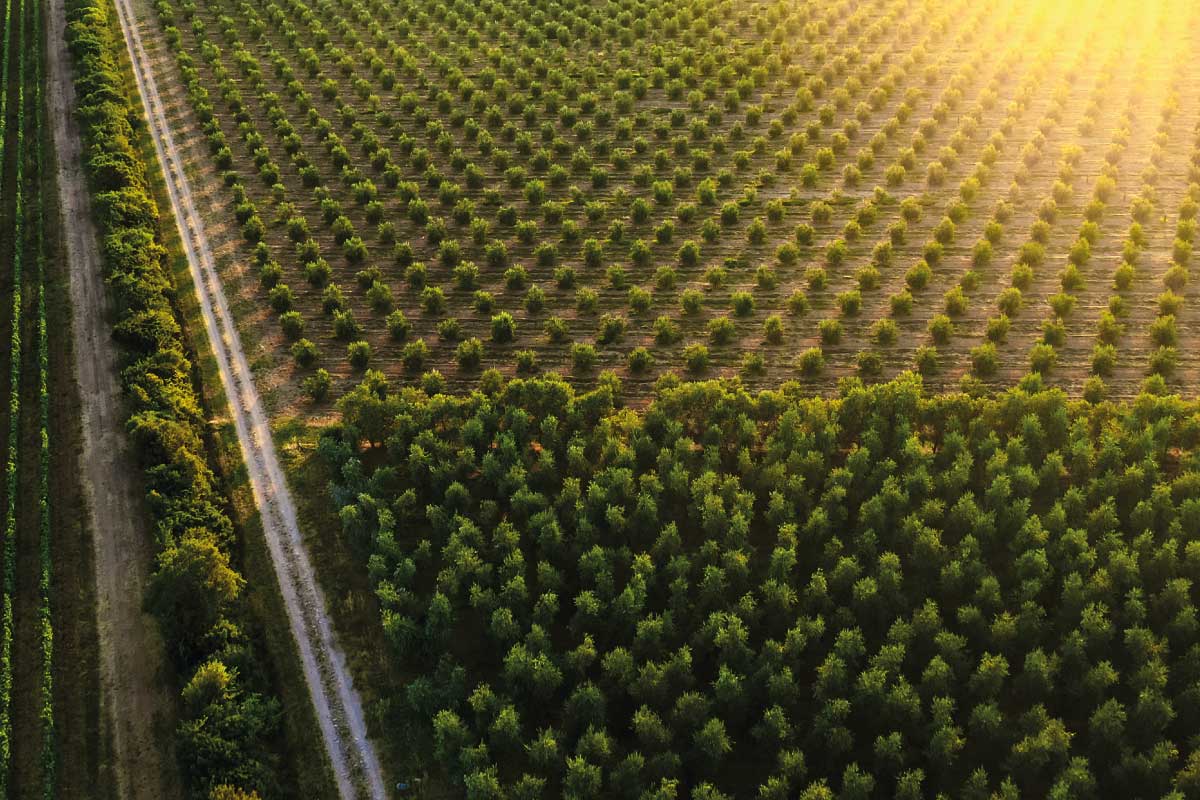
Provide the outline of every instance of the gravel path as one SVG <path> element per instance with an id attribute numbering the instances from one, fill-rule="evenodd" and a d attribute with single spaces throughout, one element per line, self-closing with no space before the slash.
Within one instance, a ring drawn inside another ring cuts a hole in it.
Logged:
<path id="1" fill-rule="evenodd" d="M 81 401 L 81 481 L 86 501 L 93 544 L 104 729 L 102 737 L 116 795 L 123 800 L 156 800 L 183 796 L 175 765 L 170 721 L 160 716 L 175 703 L 164 675 L 165 651 L 156 623 L 141 607 L 153 556 L 151 539 L 144 522 L 135 461 L 128 451 L 115 347 L 106 313 L 108 305 L 102 262 L 91 214 L 90 196 L 82 162 L 80 130 L 71 112 L 76 103 L 70 62 L 65 43 L 65 0 L 49 0 L 47 34 L 49 117 L 52 126 L 62 230 L 69 265 L 76 375 Z"/>
<path id="2" fill-rule="evenodd" d="M 352 683 L 345 657 L 335 642 L 322 593 L 316 581 L 297 521 L 295 508 L 274 448 L 267 416 L 253 379 L 185 173 L 176 153 L 173 137 L 146 53 L 131 0 L 116 0 L 119 19 L 145 110 L 202 311 L 209 340 L 214 349 L 265 534 L 310 693 L 341 797 L 383 800 L 388 797 L 379 763 L 368 736 L 362 705 Z"/>

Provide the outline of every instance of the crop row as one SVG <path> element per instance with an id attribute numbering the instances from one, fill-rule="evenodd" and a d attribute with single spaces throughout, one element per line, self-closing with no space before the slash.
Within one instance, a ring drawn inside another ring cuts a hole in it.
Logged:
<path id="1" fill-rule="evenodd" d="M 51 454 L 49 376 L 49 347 L 46 300 L 46 263 L 45 236 L 46 206 L 44 193 L 38 190 L 34 199 L 32 240 L 36 249 L 37 295 L 37 320 L 38 452 L 37 463 L 39 599 L 38 623 L 41 664 L 39 687 L 40 697 L 39 718 L 42 738 L 41 772 L 43 800 L 54 800 L 56 795 L 58 758 L 54 709 L 54 639 L 52 593 L 53 558 L 53 532 L 51 520 L 50 463 Z M 45 184 L 46 109 L 44 96 L 45 46 L 43 7 L 41 0 L 29 0 L 35 22 L 33 40 L 36 44 L 30 50 L 34 65 L 32 83 L 33 90 L 34 128 L 38 133 L 33 151 L 35 176 L 40 186 Z"/>
<path id="2" fill-rule="evenodd" d="M 12 8 L 13 0 L 5 0 L 4 5 L 3 31 L 2 42 L 0 46 L 0 57 L 4 58 L 0 67 L 0 166 L 4 163 L 3 159 L 7 137 L 7 110 L 8 78 L 12 32 Z"/>
<path id="3" fill-rule="evenodd" d="M 22 316 L 23 276 L 26 235 L 25 160 L 30 117 L 26 94 L 27 68 L 31 58 L 28 47 L 28 10 L 22 2 L 19 7 L 19 40 L 21 48 L 16 79 L 15 186 L 13 209 L 11 275 L 12 289 L 8 355 L 9 361 L 9 421 L 5 462 L 6 495 L 3 530 L 3 574 L 0 583 L 0 600 L 3 604 L 0 634 L 0 799 L 8 796 L 13 734 L 12 723 L 14 604 L 16 587 L 17 519 L 19 490 L 20 430 L 20 389 L 22 350 L 21 324 Z M 10 12 L 6 29 L 6 41 L 14 20 Z M 7 94 L 11 88 L 6 80 L 0 91 Z"/>
<path id="4" fill-rule="evenodd" d="M 4 616 L 1 622 L 5 627 L 5 632 L 0 634 L 0 704 L 0 797 L 7 797 L 7 766 L 10 749 L 10 725 L 5 702 L 11 691 L 11 660 L 9 652 L 4 650 L 4 642 L 10 638 L 8 623 L 8 581 L 0 579 L 0 603 L 4 604 Z M 8 137 L 8 109 L 10 48 L 12 39 L 13 16 L 12 11 L 13 0 L 5 0 L 4 9 L 3 43 L 0 49 L 3 61 L 0 67 L 0 180 L 3 179 L 4 156 Z M 10 452 L 6 453 L 5 466 L 6 487 L 5 536 L 7 541 L 9 512 L 8 505 L 12 503 L 14 495 L 12 481 L 9 475 L 16 463 Z M 9 413 L 13 414 L 12 403 L 17 394 L 16 384 L 10 381 Z"/>
<path id="5" fill-rule="evenodd" d="M 9 797 L 14 736 L 22 736 L 41 743 L 41 795 L 48 800 L 55 796 L 56 754 L 53 694 L 53 631 L 51 601 L 52 533 L 50 522 L 47 364 L 48 352 L 44 289 L 45 271 L 43 171 L 44 163 L 43 47 L 41 4 L 27 1 L 19 4 L 7 3 L 5 41 L 20 41 L 19 68 L 12 88 L 5 70 L 4 94 L 15 87 L 17 109 L 13 186 L 11 327 L 9 333 L 9 419 L 5 468 L 6 488 L 3 553 L 3 638 L 0 644 L 0 689 L 0 797 Z M 39 732 L 12 729 L 15 604 L 17 586 L 19 519 L 31 499 L 22 485 L 22 474 L 35 479 L 39 526 L 37 532 L 38 598 L 28 606 L 36 609 L 36 619 L 22 620 L 21 625 L 36 625 L 39 663 L 36 694 L 31 687 L 15 687 L 29 694 L 38 705 Z M 22 381 L 36 381 L 38 401 L 38 443 L 36 453 L 22 450 Z M 36 375 L 25 374 L 23 329 L 37 334 Z M 36 309 L 35 319 L 26 319 L 26 305 Z M 36 289 L 36 305 L 27 291 L 27 283 Z"/>

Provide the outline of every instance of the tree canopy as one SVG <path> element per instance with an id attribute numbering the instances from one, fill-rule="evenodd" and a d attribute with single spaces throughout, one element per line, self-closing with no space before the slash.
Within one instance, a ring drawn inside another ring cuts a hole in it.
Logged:
<path id="1" fill-rule="evenodd" d="M 1185 797 L 1195 790 L 1200 664 L 1195 583 L 1200 574 L 1200 405 L 1148 395 L 1126 406 L 1069 401 L 1060 391 L 1014 391 L 989 399 L 923 395 L 919 377 L 868 387 L 851 379 L 836 399 L 805 398 L 796 386 L 752 395 L 733 383 L 668 384 L 642 413 L 622 408 L 612 385 L 581 395 L 557 379 L 519 380 L 462 398 L 389 390 L 377 379 L 344 404 L 344 424 L 323 437 L 319 450 L 337 472 L 333 487 L 346 537 L 368 554 L 392 656 L 415 678 L 390 709 L 397 730 L 470 792 L 484 781 L 514 791 L 528 779 L 569 796 L 960 797 Z M 393 414 L 384 432 L 361 401 L 367 393 Z M 386 441 L 384 459 L 364 460 L 367 439 Z"/>

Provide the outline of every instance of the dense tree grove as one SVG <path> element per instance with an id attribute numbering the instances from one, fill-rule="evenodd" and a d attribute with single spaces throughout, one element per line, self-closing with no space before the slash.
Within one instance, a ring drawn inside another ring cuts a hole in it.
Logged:
<path id="1" fill-rule="evenodd" d="M 113 332 L 123 349 L 122 384 L 129 401 L 128 428 L 144 471 L 148 505 L 160 553 L 146 603 L 162 624 L 168 651 L 185 682 L 177 748 L 191 798 L 240 797 L 238 786 L 250 791 L 275 787 L 270 743 L 278 724 L 279 702 L 263 692 L 264 674 L 242 622 L 237 600 L 245 581 L 230 564 L 235 538 L 218 482 L 208 463 L 204 439 L 205 422 L 182 332 L 171 304 L 173 289 L 159 232 L 161 220 L 146 179 L 146 167 L 135 146 L 134 115 L 121 69 L 109 5 L 101 0 L 74 0 L 69 4 L 67 38 L 74 62 L 79 115 L 86 140 L 85 159 L 117 321 Z"/>
<path id="2" fill-rule="evenodd" d="M 484 388 L 461 398 L 393 388 L 372 371 L 342 402 L 345 422 L 323 435 L 318 452 L 336 470 L 332 488 L 346 537 L 368 555 L 390 651 L 411 681 L 381 709 L 388 731 L 470 798 L 837 798 L 1200 797 L 1200 637 L 1195 605 L 1200 566 L 1200 404 L 1148 394 L 1127 405 L 1073 401 L 1034 378 L 997 397 L 925 396 L 916 376 L 869 387 L 852 378 L 834 399 L 805 398 L 796 385 L 752 395 L 736 384 L 664 381 L 646 410 L 623 409 L 615 380 L 583 395 L 556 378 L 484 382 Z"/>

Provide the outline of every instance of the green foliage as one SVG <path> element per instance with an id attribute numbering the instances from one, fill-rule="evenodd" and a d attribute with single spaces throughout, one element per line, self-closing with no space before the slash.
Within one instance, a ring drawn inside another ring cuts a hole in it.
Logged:
<path id="1" fill-rule="evenodd" d="M 937 348 L 931 345 L 923 345 L 917 348 L 914 358 L 914 363 L 917 370 L 921 375 L 931 375 L 937 372 L 939 368 L 939 358 Z"/>
<path id="2" fill-rule="evenodd" d="M 597 338 L 598 343 L 604 345 L 612 344 L 618 341 L 623 337 L 628 325 L 628 320 L 620 315 L 610 314 L 606 314 L 601 317 Z"/>
<path id="3" fill-rule="evenodd" d="M 990 342 L 999 344 L 1005 341 L 1011 326 L 1011 321 L 1007 315 L 1001 314 L 988 320 L 986 330 L 986 337 Z"/>
<path id="4" fill-rule="evenodd" d="M 912 312 L 913 306 L 915 301 L 913 295 L 906 289 L 893 294 L 890 298 L 889 302 L 893 315 L 900 316 L 909 316 Z"/>
<path id="5" fill-rule="evenodd" d="M 628 357 L 628 365 L 631 372 L 636 373 L 644 372 L 654 361 L 653 357 L 649 351 L 644 347 L 638 347 L 631 351 Z"/>
<path id="6" fill-rule="evenodd" d="M 987 378 L 993 376 L 998 369 L 999 361 L 999 353 L 995 344 L 989 341 L 975 347 L 971 351 L 971 364 L 974 375 L 981 378 Z"/>
<path id="7" fill-rule="evenodd" d="M 318 449 L 332 464 L 345 535 L 371 549 L 391 659 L 421 677 L 421 690 L 399 700 L 396 716 L 453 775 L 471 775 L 481 740 L 513 770 L 589 793 L 635 764 L 628 777 L 636 793 L 661 791 L 663 778 L 706 785 L 705 796 L 822 796 L 822 784 L 853 796 L 988 796 L 1004 784 L 1026 796 L 1056 796 L 1053 787 L 1091 781 L 1097 796 L 1137 796 L 1151 779 L 1157 795 L 1191 783 L 1184 764 L 1135 770 L 1122 754 L 1181 746 L 1195 732 L 1189 683 L 1168 678 L 1190 670 L 1196 643 L 1193 548 L 1181 535 L 1196 519 L 1197 408 L 1176 398 L 1146 396 L 1130 407 L 1069 403 L 1060 392 L 1015 390 L 994 398 L 924 397 L 914 377 L 867 388 L 851 380 L 834 400 L 814 400 L 793 389 L 753 395 L 712 382 L 663 388 L 649 408 L 636 414 L 615 410 L 611 387 L 577 395 L 562 381 L 511 381 L 499 396 L 432 400 L 402 393 L 380 436 L 389 440 L 390 461 L 365 470 L 354 439 L 329 431 Z M 493 628 L 497 610 L 506 611 L 503 644 L 449 654 L 440 643 L 448 625 Z M 409 478 L 385 490 L 379 475 L 400 470 Z M 493 699 L 477 706 L 469 693 L 483 681 Z"/>
<path id="8" fill-rule="evenodd" d="M 892 345 L 896 342 L 899 335 L 899 330 L 895 320 L 885 318 L 877 321 L 872 327 L 871 337 L 873 342 L 879 345 L 886 346 Z"/>
<path id="9" fill-rule="evenodd" d="M 849 289 L 838 294 L 838 306 L 845 317 L 857 317 L 859 311 L 862 311 L 863 305 L 863 296 L 858 289 Z"/>
<path id="10" fill-rule="evenodd" d="M 511 315 L 506 312 L 502 312 L 492 317 L 491 322 L 491 336 L 493 341 L 499 343 L 511 342 L 515 336 L 516 324 Z"/>
<path id="11" fill-rule="evenodd" d="M 880 375 L 883 369 L 883 361 L 882 357 L 878 352 L 872 351 L 862 351 L 857 355 L 856 360 L 859 374 L 865 377 L 872 377 Z"/>
<path id="12" fill-rule="evenodd" d="M 574 343 L 571 350 L 572 362 L 575 370 L 579 372 L 589 372 L 594 368 L 597 357 L 596 351 L 593 345 L 586 343 Z"/>
<path id="13" fill-rule="evenodd" d="M 473 337 L 459 343 L 456 352 L 456 359 L 460 367 L 467 369 L 475 369 L 479 367 L 483 357 L 484 349 L 482 341 L 477 338 Z"/>
<path id="14" fill-rule="evenodd" d="M 810 377 L 814 377 L 820 374 L 823 370 L 825 366 L 825 361 L 823 353 L 819 347 L 812 347 L 801 353 L 798 359 L 797 366 L 803 376 Z"/>
<path id="15" fill-rule="evenodd" d="M 371 361 L 372 351 L 369 342 L 362 340 L 349 343 L 347 350 L 347 359 L 354 368 L 358 370 L 365 370 Z"/>
<path id="16" fill-rule="evenodd" d="M 696 343 L 685 346 L 683 354 L 684 362 L 691 373 L 701 373 L 705 371 L 709 364 L 709 353 L 708 349 L 705 345 Z"/>
<path id="17" fill-rule="evenodd" d="M 732 319 L 722 316 L 710 320 L 707 327 L 711 341 L 716 345 L 725 345 L 730 343 L 733 339 L 736 333 L 736 326 Z"/>
<path id="18" fill-rule="evenodd" d="M 1057 362 L 1057 352 L 1054 345 L 1042 342 L 1034 345 L 1030 353 L 1030 364 L 1032 372 L 1045 373 L 1050 371 Z"/>
<path id="19" fill-rule="evenodd" d="M 147 592 L 146 607 L 157 616 L 167 638 L 172 643 L 178 664 L 193 664 L 205 650 L 206 639 L 227 613 L 243 588 L 244 580 L 230 566 L 228 554 L 222 552 L 214 536 L 206 531 L 193 528 L 177 544 L 168 547 L 158 554 L 156 569 Z"/>
<path id="20" fill-rule="evenodd" d="M 231 784 L 262 793 L 276 785 L 267 746 L 278 730 L 278 703 L 259 692 L 263 677 L 254 666 L 253 647 L 238 630 L 236 600 L 244 581 L 230 564 L 234 535 L 217 482 L 206 460 L 205 422 L 180 330 L 172 312 L 170 270 L 157 233 L 162 224 L 145 180 L 146 169 L 134 147 L 136 115 L 128 103 L 128 82 L 120 70 L 125 48 L 114 39 L 110 6 L 91 0 L 68 2 L 66 34 L 75 73 L 78 119 L 85 138 L 85 166 L 91 180 L 116 323 L 115 335 L 123 349 L 122 380 L 129 402 L 128 429 L 144 475 L 150 517 L 159 552 L 146 603 L 159 620 L 179 674 L 201 681 L 195 690 L 186 693 L 177 733 L 188 790 L 197 797 Z M 228 666 L 226 659 L 236 651 L 247 672 Z M 200 683 L 219 686 L 220 692 L 200 691 Z M 205 670 L 225 675 L 214 682 Z"/>
<path id="21" fill-rule="evenodd" d="M 944 314 L 940 314 L 930 319 L 927 327 L 931 337 L 936 344 L 941 345 L 947 344 L 953 335 L 954 331 L 954 325 L 950 317 Z"/>
<path id="22" fill-rule="evenodd" d="M 818 326 L 821 340 L 824 344 L 837 344 L 841 340 L 843 331 L 840 321 L 836 319 L 825 319 L 820 321 Z"/>
<path id="23" fill-rule="evenodd" d="M 777 315 L 772 315 L 764 321 L 763 329 L 765 341 L 771 344 L 778 344 L 783 341 L 784 331 L 784 325 L 781 317 Z"/>
<path id="24" fill-rule="evenodd" d="M 293 343 L 291 349 L 291 354 L 298 365 L 302 367 L 310 367 L 315 363 L 319 355 L 319 350 L 316 344 L 307 339 L 300 339 Z"/>

